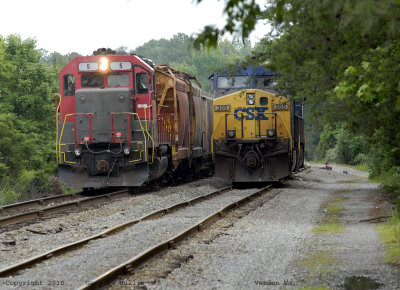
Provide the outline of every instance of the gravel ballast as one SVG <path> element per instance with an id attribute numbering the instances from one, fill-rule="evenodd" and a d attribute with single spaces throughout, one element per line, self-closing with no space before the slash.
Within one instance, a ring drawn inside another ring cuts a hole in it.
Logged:
<path id="1" fill-rule="evenodd" d="M 346 289 L 344 285 L 350 281 L 364 279 L 380 285 L 381 289 L 400 289 L 399 271 L 382 261 L 384 250 L 373 224 L 358 222 L 370 216 L 370 210 L 376 206 L 369 200 L 379 194 L 376 185 L 366 181 L 366 173 L 334 165 L 331 170 L 322 169 L 323 165 L 314 165 L 311 169 L 297 174 L 288 183 L 275 198 L 262 203 L 252 202 L 245 213 L 240 211 L 215 224 L 202 233 L 182 244 L 177 250 L 169 252 L 138 271 L 135 275 L 120 277 L 111 288 L 118 289 L 123 285 L 127 285 L 124 289 L 131 289 L 133 285 L 142 285 L 148 289 L 297 289 L 304 287 L 327 287 L 331 289 Z M 319 226 L 326 212 L 324 203 L 342 196 L 344 209 L 340 218 L 344 229 L 343 233 L 314 233 L 315 228 Z M 328 264 L 327 271 L 323 268 L 326 258 L 333 258 Z M 323 253 L 328 257 L 315 255 Z"/>
<path id="2" fill-rule="evenodd" d="M 28 269 L 19 272 L 17 278 L 22 281 L 33 281 L 38 278 L 41 281 L 62 281 L 60 287 L 64 289 L 72 289 L 80 286 L 118 265 L 135 256 L 146 249 L 174 236 L 211 214 L 228 205 L 248 195 L 252 191 L 246 190 L 236 190 L 223 193 L 211 199 L 203 201 L 200 203 L 167 215 L 158 219 L 141 222 L 127 229 L 113 235 L 100 239 L 92 241 L 82 248 L 40 263 L 29 269 Z"/>
<path id="3" fill-rule="evenodd" d="M 399 270 L 383 261 L 384 247 L 379 239 L 373 223 L 361 221 L 375 216 L 378 209 L 383 212 L 386 205 L 375 203 L 379 193 L 377 185 L 366 181 L 367 173 L 331 164 L 332 170 L 325 169 L 323 165 L 313 165 L 310 169 L 296 174 L 283 187 L 272 189 L 272 197 L 262 196 L 233 211 L 214 224 L 165 253 L 135 270 L 133 275 L 120 277 L 108 287 L 112 289 L 298 289 L 304 287 L 327 287 L 331 289 L 346 289 L 350 284 L 365 281 L 382 289 L 400 289 Z M 169 215 L 158 221 L 147 221 L 119 234 L 94 241 L 81 249 L 62 256 L 53 258 L 35 267 L 25 270 L 13 277 L 0 279 L 0 285 L 6 281 L 62 281 L 69 283 L 52 288 L 67 289 L 76 287 L 115 264 L 120 263 L 132 257 L 149 243 L 156 243 L 179 232 L 194 220 L 206 215 L 226 202 L 257 189 L 238 190 L 224 200 L 222 196 L 206 204 Z M 51 247 L 46 237 L 58 244 L 63 240 L 73 239 L 68 235 L 75 234 L 81 237 L 98 232 L 118 222 L 138 217 L 149 211 L 198 196 L 227 185 L 215 177 L 176 187 L 166 188 L 154 193 L 136 197 L 132 200 L 122 200 L 98 209 L 80 213 L 79 219 L 63 217 L 62 222 L 68 225 L 60 232 L 51 232 L 45 235 L 29 235 L 35 242 L 27 241 L 24 245 L 22 238 L 26 232 L 16 231 L 16 245 L 1 245 L 7 251 L 1 252 L 0 263 L 9 264 L 12 259 L 19 259 L 30 255 L 21 245 L 31 246 L 33 252 L 44 252 L 38 246 L 41 241 L 44 248 Z M 325 222 L 330 204 L 338 209 L 337 221 L 339 230 L 323 233 L 316 230 Z M 57 226 L 61 220 L 49 220 L 36 226 Z M 2 240 L 11 239 L 12 235 L 1 235 Z M 38 286 L 30 289 L 41 289 L 46 288 Z M 5 263 L 1 257 L 8 259 Z"/>
<path id="4" fill-rule="evenodd" d="M 156 192 L 141 194 L 115 201 L 100 206 L 96 208 L 86 209 L 82 209 L 82 211 L 54 218 L 46 219 L 39 223 L 21 227 L 12 231 L 0 233 L 0 269 L 52 249 L 56 248 L 61 245 L 79 240 L 99 233 L 107 229 L 127 221 L 138 218 L 149 212 L 166 207 L 184 200 L 188 200 L 223 187 L 228 185 L 227 183 L 216 178 L 209 178 L 205 180 L 198 180 L 182 185 L 163 188 Z M 11 246 L 1 242 L 13 241 Z"/>

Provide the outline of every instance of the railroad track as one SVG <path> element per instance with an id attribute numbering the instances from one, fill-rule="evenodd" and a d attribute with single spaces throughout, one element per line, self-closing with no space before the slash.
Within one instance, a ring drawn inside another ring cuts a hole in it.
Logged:
<path id="1" fill-rule="evenodd" d="M 13 204 L 0 208 L 0 213 L 2 216 L 0 219 L 0 225 L 3 229 L 8 226 L 14 224 L 45 217 L 54 214 L 68 210 L 85 206 L 91 204 L 97 203 L 102 201 L 131 195 L 130 190 L 123 190 L 110 193 L 93 196 L 89 197 L 81 193 L 67 195 L 63 195 L 51 197 Z"/>
<path id="2" fill-rule="evenodd" d="M 222 217 L 228 212 L 269 191 L 270 185 L 262 189 L 248 193 L 244 191 L 234 190 L 228 187 L 203 195 L 194 199 L 175 204 L 169 207 L 152 212 L 138 219 L 129 221 L 82 240 L 68 244 L 0 270 L 0 277 L 8 277 L 13 274 L 12 278 L 25 280 L 34 277 L 44 277 L 48 274 L 48 269 L 52 269 L 52 278 L 69 282 L 79 280 L 73 285 L 64 285 L 68 288 L 94 289 L 113 280 L 119 275 L 129 273 L 137 267 L 162 252 L 175 247 L 184 239 L 203 229 L 218 219 Z M 99 259 L 98 255 L 94 257 L 92 252 L 97 253 L 100 250 L 106 259 L 97 263 L 96 269 L 90 269 L 79 264 L 79 257 Z M 68 270 L 60 274 L 56 273 L 60 263 L 73 263 Z M 77 267 L 84 277 L 75 277 L 72 267 Z M 99 249 L 99 242 L 107 246 L 111 252 L 103 252 L 103 249 Z M 143 238 L 146 234 L 147 242 L 137 241 L 140 246 L 135 245 L 135 239 Z M 126 245 L 118 241 L 133 244 L 128 246 L 127 254 L 122 248 Z M 20 277 L 18 274 L 18 270 L 26 269 Z M 118 245 L 117 249 L 113 246 L 112 242 Z M 41 271 L 41 265 L 47 263 Z M 36 267 L 28 269 L 32 264 Z M 184 221 L 177 222 L 183 217 Z M 114 251 L 122 251 L 122 254 Z M 68 252 L 68 255 L 62 255 Z M 168 233 L 160 233 L 163 231 Z"/>

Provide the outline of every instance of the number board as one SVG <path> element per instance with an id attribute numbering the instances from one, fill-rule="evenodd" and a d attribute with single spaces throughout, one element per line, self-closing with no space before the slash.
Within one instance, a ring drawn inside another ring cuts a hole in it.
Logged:
<path id="1" fill-rule="evenodd" d="M 97 71 L 98 69 L 98 63 L 96 62 L 87 62 L 83 63 L 79 63 L 78 68 L 79 71 Z"/>
<path id="2" fill-rule="evenodd" d="M 131 62 L 111 62 L 110 66 L 111 70 L 131 70 L 132 66 Z"/>
<path id="3" fill-rule="evenodd" d="M 273 111 L 282 110 L 289 110 L 289 105 L 286 103 L 282 103 L 284 104 L 273 104 Z"/>
<path id="4" fill-rule="evenodd" d="M 214 111 L 230 111 L 230 105 L 215 105 L 214 107 Z"/>

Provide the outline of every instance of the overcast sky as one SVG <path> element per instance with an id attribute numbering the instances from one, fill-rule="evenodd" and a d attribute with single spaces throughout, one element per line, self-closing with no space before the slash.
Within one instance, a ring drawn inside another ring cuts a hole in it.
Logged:
<path id="1" fill-rule="evenodd" d="M 193 0 L 11 0 L 1 2 L 0 33 L 4 38 L 10 34 L 18 34 L 24 39 L 29 37 L 37 39 L 37 48 L 42 48 L 51 52 L 56 51 L 64 54 L 75 51 L 83 55 L 90 54 L 98 48 L 103 47 L 114 49 L 123 46 L 133 49 L 152 39 L 169 38 L 180 32 L 190 35 L 201 31 L 205 25 L 214 24 L 219 27 L 223 26 L 225 17 L 222 13 L 225 0 L 205 0 L 199 5 L 195 4 Z M 251 39 L 253 43 L 267 33 L 267 27 L 261 22 L 252 34 Z M 266 1 L 258 0 L 257 2 L 261 4 Z"/>

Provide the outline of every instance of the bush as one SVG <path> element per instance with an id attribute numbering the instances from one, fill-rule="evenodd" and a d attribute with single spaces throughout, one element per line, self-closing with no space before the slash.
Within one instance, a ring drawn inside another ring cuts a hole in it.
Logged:
<path id="1" fill-rule="evenodd" d="M 0 183 L 0 205 L 4 205 L 17 202 L 19 198 L 19 194 L 17 194 L 14 190 L 10 189 L 10 188 L 9 184 L 6 184 L 3 179 L 3 182 Z"/>
<path id="2" fill-rule="evenodd" d="M 370 147 L 364 137 L 360 136 L 356 136 L 349 131 L 343 124 L 337 124 L 335 125 L 326 125 L 321 135 L 320 141 L 317 148 L 317 153 L 318 159 L 329 162 L 333 162 L 341 164 L 358 165 L 367 162 L 369 154 Z"/>
<path id="3" fill-rule="evenodd" d="M 397 202 L 400 203 L 400 167 L 393 167 L 390 171 L 385 174 L 383 174 L 382 181 L 381 185 L 380 186 L 385 193 L 397 199 Z"/>

